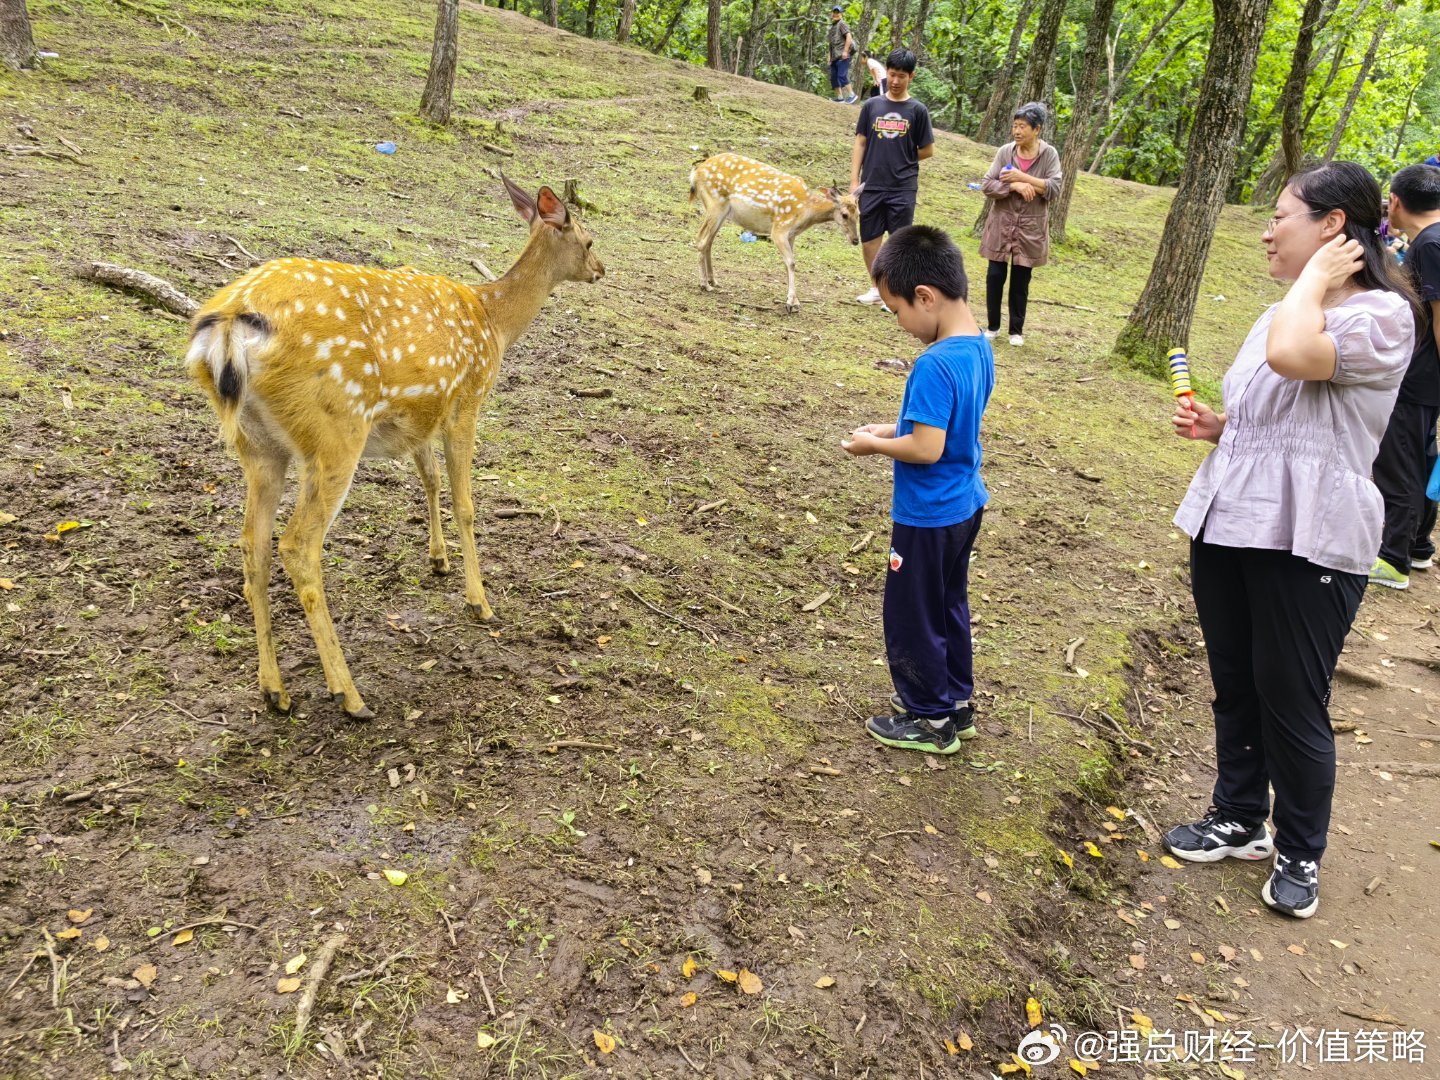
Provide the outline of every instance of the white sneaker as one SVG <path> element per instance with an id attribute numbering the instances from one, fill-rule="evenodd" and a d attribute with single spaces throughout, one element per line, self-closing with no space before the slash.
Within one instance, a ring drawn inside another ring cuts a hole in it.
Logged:
<path id="1" fill-rule="evenodd" d="M 992 341 L 996 338 L 998 332 L 987 329 L 982 329 L 982 333 L 985 339 Z"/>
<path id="2" fill-rule="evenodd" d="M 1015 347 L 1019 347 L 1023 346 L 1024 342 L 1023 336 L 1020 334 L 1011 334 L 1009 337 L 1009 344 Z"/>
<path id="3" fill-rule="evenodd" d="M 856 301 L 861 304 L 868 305 L 873 305 L 882 304 L 882 299 L 877 287 L 873 287 L 866 292 L 856 297 Z"/>

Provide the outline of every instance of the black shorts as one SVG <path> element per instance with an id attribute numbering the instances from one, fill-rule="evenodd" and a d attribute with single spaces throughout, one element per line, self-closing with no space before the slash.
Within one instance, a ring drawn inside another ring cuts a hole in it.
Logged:
<path id="1" fill-rule="evenodd" d="M 862 243 L 876 239 L 913 223 L 916 193 L 908 191 L 862 191 L 859 201 L 860 220 L 859 233 Z"/>

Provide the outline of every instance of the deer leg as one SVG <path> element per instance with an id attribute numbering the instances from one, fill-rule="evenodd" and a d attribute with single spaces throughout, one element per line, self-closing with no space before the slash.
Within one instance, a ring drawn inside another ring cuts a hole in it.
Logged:
<path id="1" fill-rule="evenodd" d="M 449 564 L 443 537 L 439 500 L 440 475 L 431 444 L 427 443 L 414 451 L 413 458 L 426 494 L 429 526 L 429 556 L 433 573 L 437 575 L 449 574 Z"/>
<path id="2" fill-rule="evenodd" d="M 793 249 L 793 240 L 789 233 L 778 232 L 771 236 L 775 246 L 779 249 L 787 271 L 787 289 L 786 310 L 788 314 L 798 312 L 799 308 L 796 292 L 795 271 L 795 261 Z"/>
<path id="3" fill-rule="evenodd" d="M 712 290 L 716 284 L 711 259 L 711 250 L 715 238 L 727 217 L 727 210 L 722 207 L 707 208 L 707 215 L 695 245 L 700 254 L 701 286 L 707 291 Z"/>
<path id="4" fill-rule="evenodd" d="M 274 544 L 273 532 L 278 504 L 283 492 L 288 462 L 288 457 L 268 455 L 249 447 L 243 438 L 237 441 L 237 448 L 247 484 L 244 526 L 241 541 L 244 571 L 244 594 L 252 609 L 256 634 L 260 689 L 269 706 L 281 712 L 289 712 L 291 702 L 280 675 L 272 626 L 268 592 Z"/>
<path id="5" fill-rule="evenodd" d="M 321 555 L 325 536 L 344 499 L 354 475 L 360 450 L 358 445 L 353 453 L 345 452 L 331 459 L 311 458 L 302 464 L 297 505 L 279 542 L 280 556 L 297 592 L 319 654 L 331 699 L 340 701 L 345 712 L 353 719 L 371 719 L 375 715 L 365 704 L 355 686 L 338 640 L 325 595 L 321 564 Z"/>
<path id="6" fill-rule="evenodd" d="M 443 431 L 446 467 L 450 483 L 455 520 L 459 533 L 465 573 L 465 600 L 467 608 L 473 616 L 482 621 L 490 621 L 494 616 L 485 594 L 477 553 L 474 528 L 475 515 L 472 492 L 471 477 L 478 405 L 473 404 L 468 408 L 457 411 Z"/>

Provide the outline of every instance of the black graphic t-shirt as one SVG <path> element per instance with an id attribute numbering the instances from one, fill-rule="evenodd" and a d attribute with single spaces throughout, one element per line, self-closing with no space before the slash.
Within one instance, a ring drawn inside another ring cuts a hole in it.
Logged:
<path id="1" fill-rule="evenodd" d="M 914 192 L 918 189 L 919 162 L 918 151 L 933 143 L 933 133 L 928 108 L 913 97 L 896 103 L 886 95 L 868 99 L 860 110 L 855 133 L 866 137 L 865 151 L 861 169 L 861 178 L 867 192 L 882 191 Z"/>
<path id="2" fill-rule="evenodd" d="M 1416 347 L 1399 391 L 1399 399 L 1428 406 L 1440 405 L 1440 354 L 1431 322 L 1428 318 L 1419 320 L 1416 327 Z M 1410 271 L 1427 315 L 1432 312 L 1431 301 L 1440 300 L 1440 222 L 1427 227 L 1414 238 L 1405 254 L 1405 268 Z"/>

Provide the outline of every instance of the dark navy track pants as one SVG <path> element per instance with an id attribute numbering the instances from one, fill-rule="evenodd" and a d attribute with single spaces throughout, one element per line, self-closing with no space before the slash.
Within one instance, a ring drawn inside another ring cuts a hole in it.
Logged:
<path id="1" fill-rule="evenodd" d="M 894 524 L 884 598 L 883 617 L 887 656 L 894 685 L 908 713 L 923 718 L 940 718 L 970 699 L 973 692 L 973 654 L 968 597 L 968 566 L 984 510 L 963 522 L 937 529 Z"/>

